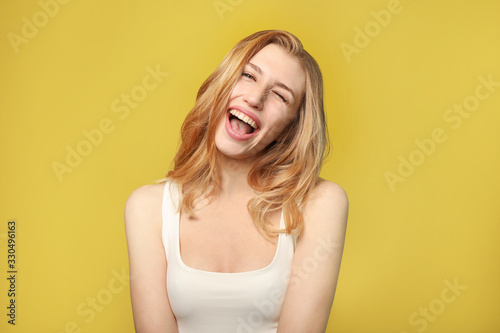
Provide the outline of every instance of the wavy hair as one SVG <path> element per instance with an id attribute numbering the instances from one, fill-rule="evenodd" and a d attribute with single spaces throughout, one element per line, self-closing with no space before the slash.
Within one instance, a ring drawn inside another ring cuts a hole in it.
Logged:
<path id="1" fill-rule="evenodd" d="M 265 30 L 253 34 L 243 39 L 234 46 L 216 69 L 203 83 L 198 91 L 195 104 L 185 119 L 181 129 L 181 143 L 174 160 L 174 166 L 158 184 L 171 180 L 180 186 L 182 195 L 179 208 L 192 218 L 196 216 L 194 205 L 199 198 L 208 198 L 218 193 L 221 182 L 221 174 L 217 159 L 217 149 L 215 143 L 215 134 L 217 127 L 225 115 L 230 95 L 245 66 L 252 57 L 268 44 L 276 44 L 299 61 L 306 73 L 305 94 L 297 114 L 277 140 L 264 149 L 248 174 L 248 182 L 257 194 L 247 204 L 248 210 L 258 230 L 265 238 L 270 239 L 278 233 L 284 232 L 298 236 L 303 228 L 303 220 L 302 209 L 319 180 L 319 174 L 322 163 L 329 150 L 329 146 L 323 100 L 323 82 L 321 72 L 316 61 L 303 47 L 298 38 L 288 32 L 279 30 Z M 285 220 L 286 229 L 273 229 L 268 222 L 270 214 L 281 209 Z"/>

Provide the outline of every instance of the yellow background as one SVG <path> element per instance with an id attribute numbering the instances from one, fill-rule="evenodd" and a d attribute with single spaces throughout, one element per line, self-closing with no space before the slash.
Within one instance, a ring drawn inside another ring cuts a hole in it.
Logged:
<path id="1" fill-rule="evenodd" d="M 346 244 L 337 292 L 327 332 L 411 333 L 416 332 L 500 332 L 500 241 L 500 172 L 500 85 L 485 98 L 486 87 L 478 88 L 480 77 L 500 83 L 500 2 L 459 0 L 267 1 L 263 0 L 149 1 L 68 1 L 44 21 L 41 5 L 54 0 L 9 1 L 0 3 L 0 124 L 0 185 L 0 231 L 2 276 L 6 275 L 7 220 L 17 219 L 17 290 L 17 326 L 6 325 L 7 279 L 0 278 L 1 332 L 134 332 L 128 284 L 115 278 L 128 270 L 123 218 L 124 202 L 133 189 L 164 176 L 177 149 L 180 123 L 193 104 L 198 87 L 237 41 L 257 30 L 279 28 L 296 34 L 321 65 L 325 81 L 326 108 L 333 149 L 321 175 L 344 186 L 350 198 L 350 211 Z M 115 127 L 73 168 L 58 180 L 52 163 L 66 164 L 67 145 L 73 149 L 87 140 L 82 131 L 96 129 L 104 118 Z M 128 114 L 114 112 L 111 104 L 124 94 L 139 93 L 148 68 L 167 73 Z M 458 127 L 445 118 L 452 106 L 474 101 L 476 89 L 484 96 Z M 388 172 L 397 175 L 402 162 L 411 158 L 418 165 L 391 186 L 387 179 Z M 414 141 L 430 142 L 434 128 L 446 137 L 425 155 Z M 374 19 L 382 9 L 392 14 L 383 26 Z M 456 281 L 464 288 L 454 294 L 447 284 Z M 19 44 L 11 42 L 14 34 L 23 39 L 23 32 L 31 36 Z M 38 20 L 37 32 L 23 27 Z M 342 47 L 356 47 L 356 52 L 348 55 Z M 93 311 L 89 302 L 97 298 L 101 300 Z M 430 307 L 428 319 L 419 313 Z"/>

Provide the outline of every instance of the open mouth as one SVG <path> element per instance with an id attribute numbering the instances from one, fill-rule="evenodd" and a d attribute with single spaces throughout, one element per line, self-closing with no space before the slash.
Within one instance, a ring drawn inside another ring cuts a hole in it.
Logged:
<path id="1" fill-rule="evenodd" d="M 256 122 L 244 113 L 234 109 L 229 109 L 229 122 L 232 130 L 237 133 L 241 135 L 245 136 L 256 133 L 259 129 L 259 128 Z"/>

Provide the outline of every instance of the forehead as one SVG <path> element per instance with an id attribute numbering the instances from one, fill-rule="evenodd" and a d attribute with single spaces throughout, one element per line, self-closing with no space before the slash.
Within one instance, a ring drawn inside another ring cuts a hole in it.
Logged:
<path id="1" fill-rule="evenodd" d="M 305 88 L 305 72 L 299 60 L 294 56 L 289 54 L 282 48 L 275 44 L 269 44 L 262 49 L 251 58 L 249 62 L 258 66 L 262 70 L 263 74 L 271 79 L 284 84 L 288 87 L 293 90 L 298 98 L 303 95 Z"/>

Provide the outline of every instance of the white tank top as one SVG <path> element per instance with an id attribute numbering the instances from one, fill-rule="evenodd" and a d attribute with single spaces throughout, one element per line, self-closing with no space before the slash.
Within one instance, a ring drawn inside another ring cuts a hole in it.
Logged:
<path id="1" fill-rule="evenodd" d="M 267 333 L 276 332 L 286 290 L 289 282 L 296 239 L 283 233 L 279 235 L 277 249 L 273 260 L 269 265 L 260 269 L 245 272 L 227 273 L 205 271 L 192 268 L 184 264 L 180 256 L 179 238 L 178 187 L 170 182 L 166 182 L 164 190 L 162 208 L 162 238 L 167 260 L 167 292 L 172 310 L 177 320 L 179 333 L 248 333 L 252 332 Z M 280 223 L 280 227 L 284 228 L 283 214 Z"/>

